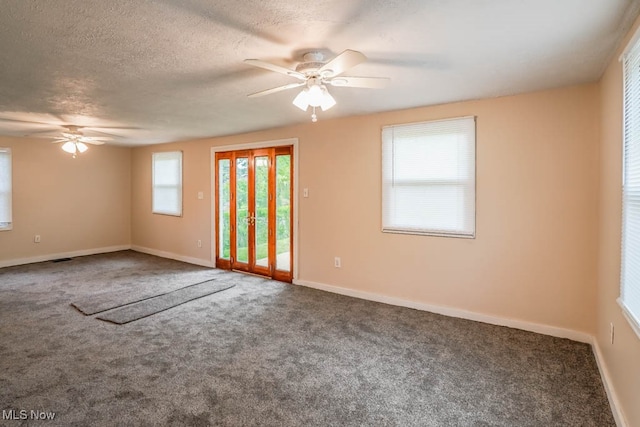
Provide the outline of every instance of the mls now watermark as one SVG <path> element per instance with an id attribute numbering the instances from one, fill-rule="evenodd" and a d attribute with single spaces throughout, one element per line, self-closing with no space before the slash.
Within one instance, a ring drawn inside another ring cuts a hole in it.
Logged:
<path id="1" fill-rule="evenodd" d="M 2 420 L 54 420 L 56 413 L 48 411 L 17 409 L 9 409 L 7 410 L 2 410 Z"/>

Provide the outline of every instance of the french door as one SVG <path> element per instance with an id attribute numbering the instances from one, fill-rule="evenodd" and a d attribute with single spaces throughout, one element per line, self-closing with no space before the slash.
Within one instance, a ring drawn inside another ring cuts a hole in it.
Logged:
<path id="1" fill-rule="evenodd" d="M 293 190 L 292 179 L 293 175 L 292 146 L 215 153 L 215 195 L 216 199 L 215 226 L 217 239 L 216 250 L 216 267 L 241 271 L 290 282 L 293 276 L 293 206 L 292 202 Z"/>

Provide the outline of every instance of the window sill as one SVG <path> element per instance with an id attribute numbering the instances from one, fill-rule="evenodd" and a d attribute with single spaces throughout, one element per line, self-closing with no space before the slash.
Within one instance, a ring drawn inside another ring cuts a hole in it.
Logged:
<path id="1" fill-rule="evenodd" d="M 182 217 L 182 213 L 178 213 L 160 212 L 153 212 L 152 210 L 152 214 L 157 215 L 169 216 L 174 217 Z"/>
<path id="2" fill-rule="evenodd" d="M 443 237 L 458 238 L 467 239 L 475 239 L 475 234 L 463 234 L 449 233 L 433 231 L 426 231 L 405 229 L 387 228 L 381 228 L 383 233 L 401 234 L 412 235 L 428 236 Z"/>
<path id="3" fill-rule="evenodd" d="M 626 307 L 620 298 L 618 298 L 617 301 L 621 308 L 624 316 L 629 323 L 632 329 L 640 340 L 640 323 Z"/>

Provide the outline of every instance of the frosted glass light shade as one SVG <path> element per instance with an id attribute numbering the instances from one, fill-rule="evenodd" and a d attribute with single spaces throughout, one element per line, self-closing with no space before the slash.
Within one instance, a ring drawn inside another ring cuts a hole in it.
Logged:
<path id="1" fill-rule="evenodd" d="M 335 100 L 329 93 L 325 88 L 323 91 L 323 98 L 320 106 L 324 112 L 325 111 L 336 105 L 336 101 Z"/>
<path id="2" fill-rule="evenodd" d="M 306 111 L 309 105 L 308 96 L 308 88 L 305 88 L 299 93 L 293 101 L 293 104 L 297 107 L 304 111 Z"/>
<path id="3" fill-rule="evenodd" d="M 87 145 L 81 142 L 77 142 L 76 145 L 77 148 L 80 153 L 85 153 L 83 152 L 87 151 L 88 147 Z"/>
<path id="4" fill-rule="evenodd" d="M 68 141 L 64 143 L 61 148 L 66 152 L 71 154 L 75 154 L 76 152 L 76 145 L 74 142 Z M 85 149 L 86 151 L 86 147 L 85 145 Z"/>
<path id="5" fill-rule="evenodd" d="M 322 103 L 324 96 L 322 88 L 318 85 L 312 85 L 308 90 L 308 103 L 313 107 L 319 107 Z"/>

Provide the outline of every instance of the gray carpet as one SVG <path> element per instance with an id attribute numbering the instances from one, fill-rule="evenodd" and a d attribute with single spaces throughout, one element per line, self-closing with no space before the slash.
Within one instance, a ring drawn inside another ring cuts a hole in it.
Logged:
<path id="1" fill-rule="evenodd" d="M 236 286 L 215 296 L 194 301 L 120 327 L 80 315 L 68 303 L 100 291 L 151 287 L 158 291 L 168 291 L 209 278 L 219 272 L 127 251 L 118 253 L 78 258 L 66 263 L 46 263 L 0 269 L 0 409 L 55 411 L 55 420 L 32 425 L 63 426 L 162 425 L 297 426 L 614 426 L 613 420 L 591 349 L 588 345 L 532 333 L 380 304 L 229 272 L 223 280 Z M 31 425 L 25 422 L 0 420 L 3 426 Z"/>
<path id="2" fill-rule="evenodd" d="M 150 316 L 186 303 L 207 296 L 232 288 L 234 284 L 216 282 L 212 280 L 192 285 L 167 293 L 163 294 L 111 310 L 97 316 L 98 319 L 110 322 L 116 324 L 124 324 Z"/>

